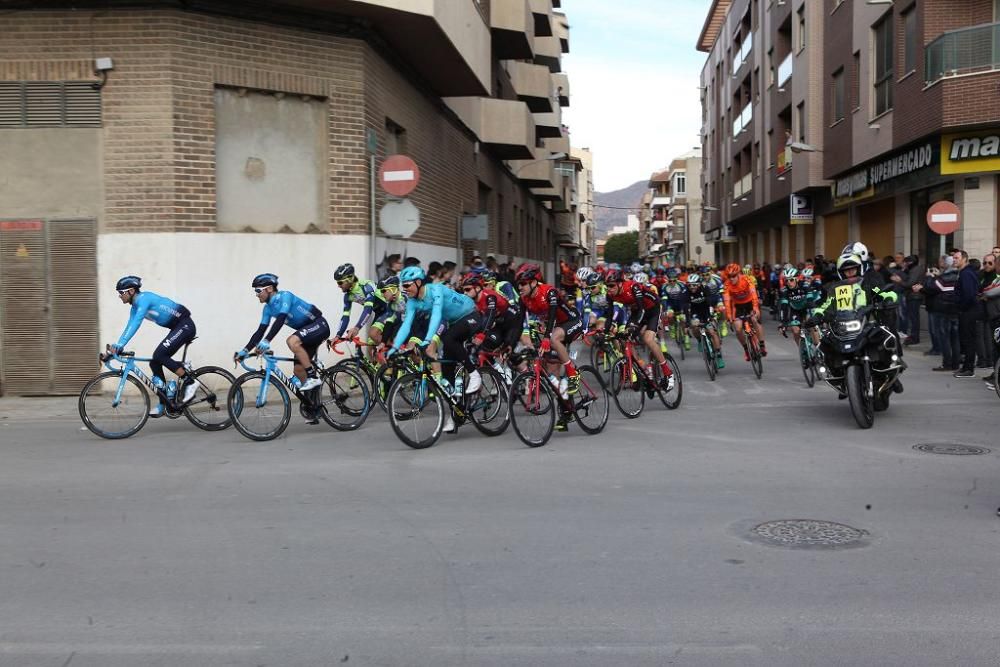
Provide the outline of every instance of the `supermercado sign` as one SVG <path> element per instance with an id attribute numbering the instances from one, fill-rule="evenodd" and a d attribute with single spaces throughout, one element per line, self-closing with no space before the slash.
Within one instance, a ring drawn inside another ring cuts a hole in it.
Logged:
<path id="1" fill-rule="evenodd" d="M 875 195 L 875 187 L 895 178 L 909 174 L 933 165 L 936 157 L 933 144 L 928 143 L 913 148 L 884 160 L 876 162 L 864 169 L 837 180 L 833 186 L 833 195 L 835 202 L 846 202 Z"/>
<path id="2" fill-rule="evenodd" d="M 984 132 L 941 135 L 941 173 L 945 175 L 995 171 L 1000 171 L 1000 131 L 995 130 Z"/>

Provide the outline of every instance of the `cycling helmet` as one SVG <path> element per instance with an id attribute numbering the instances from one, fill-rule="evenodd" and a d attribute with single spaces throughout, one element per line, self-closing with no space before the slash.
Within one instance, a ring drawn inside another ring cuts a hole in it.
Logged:
<path id="1" fill-rule="evenodd" d="M 669 280 L 673 280 L 677 279 L 680 273 L 677 268 L 672 267 L 666 270 L 666 275 Z"/>
<path id="2" fill-rule="evenodd" d="M 538 266 L 533 264 L 523 264 L 518 272 L 516 276 L 516 282 L 537 281 L 542 281 L 542 275 Z"/>
<path id="3" fill-rule="evenodd" d="M 271 273 L 264 273 L 255 277 L 252 282 L 252 287 L 256 288 L 270 286 L 277 287 L 278 283 L 278 276 Z"/>
<path id="4" fill-rule="evenodd" d="M 805 279 L 809 279 L 813 277 L 814 273 L 814 269 L 809 267 L 805 267 L 801 273 L 801 277 Z"/>
<path id="5" fill-rule="evenodd" d="M 752 266 L 749 264 L 747 264 L 743 266 L 742 272 L 746 275 L 748 275 L 748 276 L 752 274 L 753 270 Z"/>
<path id="6" fill-rule="evenodd" d="M 470 272 L 465 274 L 462 279 L 461 284 L 462 288 L 469 287 L 483 287 L 484 281 L 481 273 L 474 272 Z"/>
<path id="7" fill-rule="evenodd" d="M 642 272 L 638 272 L 633 274 L 632 279 L 637 283 L 641 284 L 645 284 L 649 282 L 649 278 L 647 274 Z"/>
<path id="8" fill-rule="evenodd" d="M 605 284 L 614 284 L 621 283 L 623 279 L 623 272 L 619 269 L 611 269 L 605 276 Z"/>
<path id="9" fill-rule="evenodd" d="M 339 282 L 347 279 L 355 277 L 355 269 L 352 263 L 344 263 L 335 269 L 334 277 L 335 281 Z"/>
<path id="10" fill-rule="evenodd" d="M 798 271 L 795 267 L 790 267 L 783 270 L 783 276 L 787 279 L 794 279 L 798 277 Z"/>
<path id="11" fill-rule="evenodd" d="M 398 289 L 400 285 L 400 280 L 398 276 L 393 275 L 391 276 L 387 276 L 378 282 L 378 287 L 381 291 L 381 289 L 393 288 Z"/>
<path id="12" fill-rule="evenodd" d="M 841 252 L 841 257 L 848 255 L 856 255 L 859 257 L 862 264 L 867 263 L 870 259 L 870 255 L 867 246 L 860 242 L 854 242 L 846 245 Z"/>
<path id="13" fill-rule="evenodd" d="M 731 263 L 726 266 L 725 272 L 726 276 L 731 278 L 736 277 L 740 274 L 741 270 L 739 265 L 735 263 Z"/>
<path id="14" fill-rule="evenodd" d="M 599 273 L 595 272 L 586 278 L 586 283 L 588 287 L 598 286 L 604 282 L 604 277 Z"/>
<path id="15" fill-rule="evenodd" d="M 407 267 L 402 270 L 399 275 L 399 279 L 401 283 L 410 282 L 418 280 L 422 281 L 426 281 L 426 273 L 420 266 L 412 266 L 411 267 Z"/>
<path id="16" fill-rule="evenodd" d="M 138 291 L 141 287 L 141 280 L 138 276 L 130 275 L 131 276 L 126 276 L 119 279 L 116 284 L 116 290 L 121 291 L 129 289 L 135 289 Z"/>
<path id="17" fill-rule="evenodd" d="M 483 269 L 479 274 L 482 278 L 483 282 L 487 284 L 491 284 L 496 282 L 497 278 L 495 273 L 488 269 Z"/>
<path id="18" fill-rule="evenodd" d="M 700 275 L 696 273 L 690 273 L 687 278 L 687 282 L 688 286 L 699 286 L 702 284 Z"/>
<path id="19" fill-rule="evenodd" d="M 860 272 L 862 264 L 861 256 L 851 253 L 845 253 L 840 256 L 837 261 L 837 268 L 838 274 L 842 280 L 846 280 L 844 273 L 846 269 L 853 268 L 857 269 Z"/>
<path id="20" fill-rule="evenodd" d="M 576 273 L 576 278 L 582 282 L 585 282 L 589 276 L 594 272 L 590 267 L 585 266 L 579 268 Z"/>
<path id="21" fill-rule="evenodd" d="M 632 274 L 640 272 L 644 269 L 643 268 L 641 264 L 637 262 L 633 262 L 629 268 Z"/>
<path id="22" fill-rule="evenodd" d="M 702 274 L 708 274 L 712 271 L 712 267 L 708 264 L 704 264 L 699 267 L 698 271 Z"/>

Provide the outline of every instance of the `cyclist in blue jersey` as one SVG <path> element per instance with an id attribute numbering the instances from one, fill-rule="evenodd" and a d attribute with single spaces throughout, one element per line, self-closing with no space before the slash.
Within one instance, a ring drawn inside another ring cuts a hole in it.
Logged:
<path id="1" fill-rule="evenodd" d="M 169 333 L 153 352 L 150 367 L 154 376 L 154 384 L 161 388 L 166 387 L 164 365 L 179 378 L 185 377 L 183 364 L 172 359 L 177 350 L 195 338 L 196 328 L 186 307 L 156 293 L 141 291 L 141 279 L 136 276 L 126 276 L 117 281 L 116 289 L 123 304 L 131 304 L 131 311 L 127 325 L 116 343 L 106 346 L 109 353 L 121 352 L 137 332 L 144 319 L 150 320 L 162 327 L 169 329 Z M 185 404 L 195 396 L 198 385 L 192 381 L 185 389 L 182 400 Z M 166 408 L 160 403 L 149 412 L 151 417 L 157 418 L 164 414 Z"/>
<path id="2" fill-rule="evenodd" d="M 329 325 L 319 309 L 288 291 L 278 291 L 278 276 L 266 272 L 255 277 L 251 284 L 259 301 L 264 304 L 260 325 L 245 347 L 234 355 L 234 360 L 245 358 L 251 350 L 261 353 L 270 349 L 270 344 L 285 324 L 296 331 L 285 340 L 295 359 L 294 374 L 301 382 L 300 391 L 305 392 L 314 389 L 322 384 L 313 365 L 313 359 L 318 348 L 330 335 Z M 268 333 L 267 326 L 273 318 L 274 322 Z"/>
<path id="3" fill-rule="evenodd" d="M 396 334 L 390 354 L 394 353 L 407 342 L 415 318 L 422 312 L 429 313 L 430 318 L 426 335 L 420 346 L 429 346 L 441 323 L 446 324 L 440 335 L 445 358 L 463 364 L 469 372 L 469 383 L 465 390 L 466 394 L 477 391 L 481 385 L 481 377 L 465 350 L 464 343 L 480 330 L 481 324 L 475 302 L 469 297 L 451 290 L 444 284 L 428 283 L 426 273 L 419 266 L 405 268 L 399 275 L 402 289 L 407 298 L 403 322 Z M 450 385 L 454 384 L 456 368 L 454 364 L 446 364 L 443 374 L 440 364 L 435 365 L 434 372 L 437 377 L 444 376 Z"/>

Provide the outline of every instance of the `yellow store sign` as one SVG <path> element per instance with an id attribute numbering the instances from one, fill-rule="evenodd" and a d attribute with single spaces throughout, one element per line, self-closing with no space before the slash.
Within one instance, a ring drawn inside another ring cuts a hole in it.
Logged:
<path id="1" fill-rule="evenodd" d="M 1000 129 L 992 131 L 942 135 L 941 142 L 941 171 L 942 175 L 1000 171 Z"/>

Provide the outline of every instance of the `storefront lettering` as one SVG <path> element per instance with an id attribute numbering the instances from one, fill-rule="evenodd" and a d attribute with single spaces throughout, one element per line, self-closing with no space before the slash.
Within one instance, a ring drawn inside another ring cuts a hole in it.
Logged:
<path id="1" fill-rule="evenodd" d="M 868 169 L 859 171 L 837 181 L 835 187 L 834 196 L 839 199 L 851 197 L 894 178 L 908 174 L 930 166 L 934 160 L 934 152 L 931 144 L 927 144 L 872 165 Z"/>
<path id="2" fill-rule="evenodd" d="M 984 137 L 959 138 L 952 140 L 951 149 L 949 155 L 950 160 L 957 161 L 982 158 L 983 157 L 997 157 L 1000 153 L 1000 135 L 993 135 Z"/>

